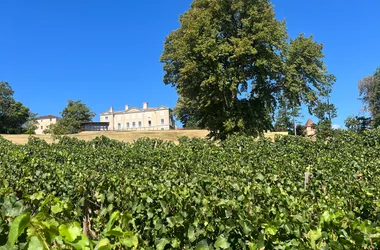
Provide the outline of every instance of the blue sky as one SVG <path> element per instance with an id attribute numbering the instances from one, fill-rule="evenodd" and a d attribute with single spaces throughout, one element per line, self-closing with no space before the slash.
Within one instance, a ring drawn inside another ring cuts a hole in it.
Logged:
<path id="1" fill-rule="evenodd" d="M 0 80 L 9 82 L 15 92 L 15 98 L 41 115 L 51 114 L 56 115 L 66 106 L 68 100 L 83 100 L 97 115 L 94 120 L 99 120 L 98 114 L 106 110 L 112 105 L 117 111 L 126 105 L 141 107 L 143 101 L 148 101 L 150 106 L 166 105 L 173 108 L 177 99 L 175 89 L 162 83 L 163 71 L 159 60 L 165 38 L 172 30 L 179 27 L 178 16 L 189 8 L 191 0 L 142 0 L 138 1 L 60 0 L 55 1 L 45 0 L 1 0 L 0 5 L 0 29 L 1 33 L 0 46 Z M 324 44 L 325 62 L 330 72 L 336 75 L 337 81 L 334 87 L 331 100 L 338 109 L 338 118 L 334 119 L 334 124 L 343 125 L 346 116 L 360 113 L 361 103 L 358 99 L 357 81 L 373 73 L 380 64 L 380 19 L 378 15 L 380 0 L 355 1 L 351 0 L 320 0 L 316 1 L 294 0 L 289 1 L 273 0 L 277 17 L 282 20 L 286 19 L 288 31 L 291 37 L 295 37 L 301 32 L 307 35 L 313 35 L 315 40 Z M 299 120 L 303 122 L 310 116 L 306 115 Z"/>

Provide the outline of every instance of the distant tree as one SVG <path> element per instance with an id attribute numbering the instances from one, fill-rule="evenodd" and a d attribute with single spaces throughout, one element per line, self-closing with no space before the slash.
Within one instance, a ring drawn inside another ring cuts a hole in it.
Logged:
<path id="1" fill-rule="evenodd" d="M 65 134 L 71 134 L 80 132 L 81 123 L 91 121 L 95 114 L 95 113 L 91 111 L 89 107 L 88 107 L 80 101 L 75 101 L 69 100 L 67 105 L 64 110 L 60 113 L 62 117 L 56 124 L 50 125 L 49 129 L 44 132 L 49 133 L 56 135 Z"/>
<path id="2" fill-rule="evenodd" d="M 312 37 L 305 37 L 301 34 L 295 39 L 288 40 L 288 36 L 284 22 L 276 20 L 272 5 L 269 0 L 235 0 L 220 0 L 216 1 L 194 0 L 190 9 L 180 17 L 180 28 L 170 33 L 165 42 L 165 46 L 161 58 L 165 72 L 164 83 L 175 87 L 179 95 L 187 100 L 190 105 L 194 119 L 199 127 L 209 129 L 214 137 L 225 138 L 229 134 L 240 132 L 255 136 L 261 135 L 263 131 L 272 129 L 272 119 L 274 110 L 280 97 L 284 96 L 299 106 L 304 104 L 310 107 L 314 106 L 319 96 L 324 95 L 331 87 L 336 77 L 327 73 L 323 60 L 322 45 L 315 42 Z"/>
<path id="3" fill-rule="evenodd" d="M 29 117 L 27 121 L 23 125 L 24 133 L 29 134 L 35 134 L 35 131 L 38 127 L 38 123 L 36 118 L 38 114 L 37 113 L 29 112 Z"/>
<path id="4" fill-rule="evenodd" d="M 359 132 L 373 128 L 371 126 L 372 122 L 371 117 L 357 116 L 348 116 L 345 120 L 345 125 L 347 128 L 347 129 L 355 132 Z"/>
<path id="5" fill-rule="evenodd" d="M 24 106 L 21 102 L 16 102 L 13 96 L 14 92 L 9 84 L 6 82 L 1 81 L 0 84 L 0 133 L 9 133 L 7 134 L 23 133 L 23 124 L 28 120 L 30 112 L 28 108 Z"/>
<path id="6" fill-rule="evenodd" d="M 357 117 L 357 118 L 359 122 L 361 127 L 360 129 L 361 131 L 366 130 L 372 129 L 374 124 L 372 119 L 370 118 L 372 117 L 368 117 L 360 116 L 361 117 Z"/>
<path id="7" fill-rule="evenodd" d="M 195 129 L 199 128 L 198 123 L 198 122 L 195 115 L 196 110 L 192 108 L 192 106 L 191 101 L 186 98 L 179 96 L 177 103 L 173 109 L 173 113 L 176 118 L 176 119 L 180 120 L 183 125 L 184 128 L 189 129 Z"/>
<path id="8" fill-rule="evenodd" d="M 380 67 L 376 69 L 374 74 L 370 76 L 365 77 L 359 81 L 358 86 L 359 90 L 359 94 L 364 105 L 365 110 L 370 111 L 372 118 L 372 127 L 376 127 L 380 126 Z"/>
<path id="9" fill-rule="evenodd" d="M 361 129 L 361 125 L 359 120 L 357 116 L 348 116 L 345 120 L 345 125 L 349 131 L 359 132 Z"/>
<path id="10" fill-rule="evenodd" d="M 274 125 L 274 130 L 277 131 L 288 131 L 290 135 L 291 134 L 298 134 L 296 133 L 297 127 L 297 117 L 301 117 L 301 108 L 297 106 L 294 106 L 294 104 L 289 103 L 289 101 L 284 98 L 280 98 L 280 105 L 277 110 L 276 121 Z"/>
<path id="11" fill-rule="evenodd" d="M 290 113 L 288 107 L 285 105 L 281 105 L 277 110 L 275 122 L 274 126 L 274 130 L 277 132 L 281 132 L 290 131 L 293 125 L 291 119 Z"/>
<path id="12" fill-rule="evenodd" d="M 328 100 L 327 101 L 327 102 L 320 101 L 316 106 L 313 111 L 314 115 L 318 118 L 318 123 L 313 125 L 316 130 L 316 132 L 317 138 L 324 139 L 328 137 L 333 136 L 334 132 L 332 126 L 332 119 L 336 117 L 337 117 L 337 110 L 334 105 L 335 104 L 330 104 Z"/>
<path id="13" fill-rule="evenodd" d="M 299 136 L 305 137 L 306 135 L 306 127 L 300 124 L 299 123 L 296 127 L 296 135 Z"/>

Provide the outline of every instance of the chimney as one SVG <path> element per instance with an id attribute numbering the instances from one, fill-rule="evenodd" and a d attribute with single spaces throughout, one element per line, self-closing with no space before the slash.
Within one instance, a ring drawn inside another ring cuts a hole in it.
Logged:
<path id="1" fill-rule="evenodd" d="M 148 109 L 148 103 L 147 102 L 143 102 L 143 109 Z"/>
<path id="2" fill-rule="evenodd" d="M 128 110 L 129 109 L 129 105 L 127 103 L 125 106 L 125 110 Z"/>
<path id="3" fill-rule="evenodd" d="M 114 112 L 114 108 L 111 106 L 109 110 L 109 112 L 113 113 Z"/>

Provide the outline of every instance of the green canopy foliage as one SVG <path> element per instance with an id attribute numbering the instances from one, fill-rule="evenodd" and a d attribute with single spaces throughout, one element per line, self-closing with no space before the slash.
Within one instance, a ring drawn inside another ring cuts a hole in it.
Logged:
<path id="1" fill-rule="evenodd" d="M 345 121 L 345 126 L 346 126 L 348 130 L 356 132 L 359 132 L 360 130 L 360 122 L 357 117 L 353 116 L 349 116 L 345 119 L 344 123 Z"/>
<path id="2" fill-rule="evenodd" d="M 29 117 L 27 121 L 23 124 L 23 127 L 25 131 L 25 133 L 30 134 L 35 134 L 35 130 L 38 128 L 38 124 L 37 119 L 36 120 L 38 114 L 37 113 L 29 112 Z"/>
<path id="3" fill-rule="evenodd" d="M 51 133 L 56 135 L 65 134 L 71 134 L 80 132 L 81 123 L 91 121 L 95 115 L 86 104 L 83 104 L 80 100 L 76 101 L 68 100 L 68 104 L 60 114 L 62 115 L 62 119 L 59 120 L 57 124 L 51 125 L 47 133 Z"/>
<path id="4" fill-rule="evenodd" d="M 372 121 L 370 117 L 359 116 L 348 116 L 345 120 L 345 125 L 349 131 L 360 132 L 366 130 L 371 129 L 371 123 Z"/>
<path id="5" fill-rule="evenodd" d="M 370 76 L 365 77 L 361 80 L 359 81 L 358 86 L 359 90 L 359 94 L 364 105 L 365 110 L 369 111 L 372 117 L 373 122 L 372 127 L 376 127 L 380 126 L 380 67 L 378 68 L 377 68 L 374 74 Z"/>
<path id="6" fill-rule="evenodd" d="M 276 116 L 274 126 L 274 131 L 286 131 L 290 133 L 288 134 L 295 134 L 294 129 L 298 130 L 297 129 L 296 120 L 297 117 L 301 116 L 301 108 L 297 106 L 290 106 L 293 105 L 286 101 L 288 100 L 283 98 L 283 99 L 279 101 L 279 105 L 276 112 Z M 302 135 L 302 130 L 301 133 Z"/>
<path id="7" fill-rule="evenodd" d="M 334 131 L 332 127 L 332 119 L 337 117 L 337 110 L 334 105 L 334 104 L 329 103 L 329 100 L 325 101 L 319 101 L 313 111 L 314 115 L 318 118 L 318 123 L 313 125 L 316 128 L 317 132 L 316 131 L 317 138 L 324 140 L 329 137 L 333 135 Z"/>
<path id="8" fill-rule="evenodd" d="M 199 128 L 196 118 L 195 114 L 196 110 L 188 105 L 192 102 L 190 102 L 185 98 L 180 96 L 177 101 L 177 103 L 173 110 L 173 113 L 176 118 L 182 122 L 184 128 L 189 129 L 195 129 Z"/>
<path id="9" fill-rule="evenodd" d="M 21 102 L 16 102 L 13 96 L 14 92 L 8 82 L 0 81 L 0 133 L 14 134 L 19 133 L 24 133 L 23 124 L 26 123 L 30 115 L 29 108 L 25 107 Z"/>
<path id="10" fill-rule="evenodd" d="M 267 0 L 252 1 L 248 0 L 194 0 L 190 9 L 180 17 L 180 28 L 171 32 L 166 39 L 164 49 L 161 58 L 165 72 L 164 83 L 173 85 L 181 97 L 186 102 L 186 106 L 192 110 L 191 114 L 197 122 L 200 127 L 209 129 L 212 135 L 223 138 L 234 132 L 242 132 L 255 136 L 272 128 L 272 116 L 280 97 L 286 97 L 294 106 L 307 105 L 311 111 L 319 96 L 327 95 L 335 79 L 334 75 L 328 74 L 323 61 L 322 44 L 313 41 L 313 37 L 306 37 L 301 34 L 297 38 L 288 40 L 288 36 L 284 22 L 276 20 L 272 4 Z"/>

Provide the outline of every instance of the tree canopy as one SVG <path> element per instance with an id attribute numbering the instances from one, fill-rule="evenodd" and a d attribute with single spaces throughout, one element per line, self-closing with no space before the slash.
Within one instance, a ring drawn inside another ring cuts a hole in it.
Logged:
<path id="1" fill-rule="evenodd" d="M 37 113 L 29 112 L 29 116 L 28 119 L 23 125 L 24 130 L 26 134 L 35 134 L 35 130 L 38 128 L 37 115 L 38 115 Z"/>
<path id="2" fill-rule="evenodd" d="M 318 123 L 313 126 L 317 129 L 316 135 L 317 133 L 317 138 L 324 140 L 329 137 L 333 136 L 334 131 L 332 127 L 332 119 L 336 117 L 337 117 L 337 110 L 335 107 L 335 105 L 330 103 L 328 99 L 325 101 L 319 101 L 316 106 L 315 106 L 313 111 L 314 115 L 318 118 Z"/>
<path id="3" fill-rule="evenodd" d="M 182 122 L 184 128 L 189 129 L 194 129 L 198 128 L 198 123 L 195 116 L 194 112 L 196 112 L 196 110 L 188 105 L 192 104 L 185 98 L 180 96 L 177 101 L 177 103 L 175 107 L 174 108 L 173 113 L 176 118 Z"/>
<path id="4" fill-rule="evenodd" d="M 267 0 L 259 0 L 255 1 L 247 0 L 194 0 L 190 9 L 180 17 L 180 28 L 171 32 L 166 39 L 164 48 L 161 58 L 165 72 L 164 83 L 173 85 L 181 97 L 186 101 L 185 105 L 192 109 L 191 114 L 197 122 L 200 127 L 209 129 L 211 134 L 222 138 L 233 132 L 243 132 L 256 136 L 267 130 L 272 128 L 272 119 L 274 110 L 280 97 L 286 97 L 295 107 L 306 103 L 310 108 L 315 105 L 319 97 L 327 94 L 335 79 L 333 75 L 329 75 L 323 62 L 322 44 L 313 41 L 313 37 L 306 37 L 301 34 L 297 38 L 288 40 L 288 36 L 284 22 L 276 20 L 272 4 Z"/>
<path id="5" fill-rule="evenodd" d="M 359 81 L 358 86 L 359 90 L 359 94 L 364 105 L 365 110 L 369 111 L 372 117 L 372 127 L 376 127 L 380 126 L 380 67 L 376 69 L 374 74 L 370 76 L 365 77 Z"/>
<path id="6" fill-rule="evenodd" d="M 9 134 L 22 133 L 24 132 L 23 125 L 27 122 L 30 115 L 30 110 L 26 107 L 20 102 L 15 101 L 13 96 L 14 92 L 8 82 L 0 81 L 0 133 L 5 133 Z"/>
<path id="7" fill-rule="evenodd" d="M 81 123 L 91 121 L 95 115 L 86 104 L 83 104 L 80 100 L 76 101 L 68 100 L 68 104 L 60 114 L 62 115 L 62 119 L 59 120 L 57 124 L 52 124 L 47 132 L 58 135 L 63 134 L 71 134 L 80 132 Z"/>
<path id="8" fill-rule="evenodd" d="M 292 106 L 286 99 L 282 98 L 279 100 L 279 104 L 276 111 L 276 116 L 274 126 L 274 131 L 286 131 L 290 133 L 288 134 L 297 134 L 297 130 L 296 119 L 297 117 L 301 116 L 301 108 L 297 106 Z M 297 126 L 300 128 L 303 126 Z"/>

